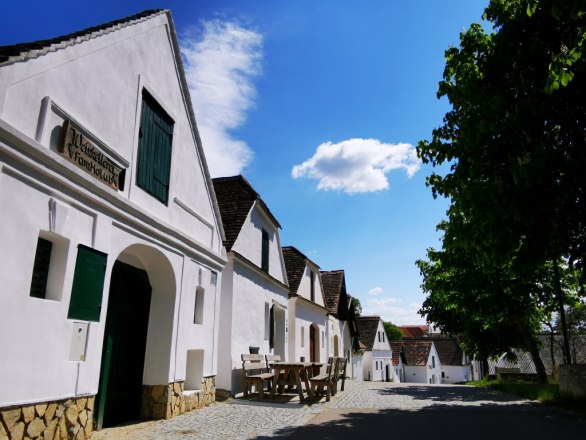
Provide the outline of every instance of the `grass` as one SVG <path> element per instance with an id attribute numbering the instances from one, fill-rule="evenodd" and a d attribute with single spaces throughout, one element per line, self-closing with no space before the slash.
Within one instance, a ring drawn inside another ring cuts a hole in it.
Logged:
<path id="1" fill-rule="evenodd" d="M 536 383 L 520 380 L 509 382 L 501 382 L 494 380 L 483 379 L 482 381 L 469 382 L 470 385 L 486 387 L 538 401 L 544 404 L 576 412 L 586 418 L 586 399 L 577 399 L 560 393 L 558 384 L 552 382 L 545 384 Z"/>

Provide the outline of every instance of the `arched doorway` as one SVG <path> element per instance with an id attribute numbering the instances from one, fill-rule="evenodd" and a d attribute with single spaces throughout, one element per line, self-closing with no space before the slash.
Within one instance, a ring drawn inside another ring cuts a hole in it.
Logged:
<path id="1" fill-rule="evenodd" d="M 170 262 L 162 252 L 149 246 L 136 244 L 125 249 L 114 263 L 111 272 L 103 345 L 99 387 L 96 399 L 96 429 L 140 418 L 143 385 L 168 384 L 168 375 L 171 359 L 175 298 L 175 276 Z"/>

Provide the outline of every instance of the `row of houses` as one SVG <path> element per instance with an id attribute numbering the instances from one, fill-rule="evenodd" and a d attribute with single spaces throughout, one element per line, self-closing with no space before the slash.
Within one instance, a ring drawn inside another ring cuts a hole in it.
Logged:
<path id="1" fill-rule="evenodd" d="M 284 360 L 326 362 L 329 356 L 351 357 L 359 329 L 342 270 L 324 271 L 295 247 L 282 247 L 279 233 L 281 226 L 262 199 L 243 176 L 212 179 L 208 171 L 171 13 L 164 10 L 154 10 L 50 40 L 0 47 L 0 204 L 2 208 L 1 249 L 0 366 L 0 438 L 86 438 L 95 426 L 99 428 L 138 418 L 169 418 L 212 402 L 219 393 L 235 395 L 243 389 L 241 354 L 251 352 L 278 354 Z M 361 378 L 362 363 L 350 362 L 349 373 Z"/>

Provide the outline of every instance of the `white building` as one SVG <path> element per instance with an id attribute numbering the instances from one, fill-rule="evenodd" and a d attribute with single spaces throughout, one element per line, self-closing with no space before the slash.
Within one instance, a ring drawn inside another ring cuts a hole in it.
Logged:
<path id="1" fill-rule="evenodd" d="M 433 341 L 441 363 L 441 383 L 451 384 L 465 382 L 472 380 L 472 365 L 470 360 L 460 346 L 456 338 L 448 337 L 433 337 Z"/>
<path id="2" fill-rule="evenodd" d="M 218 339 L 220 274 L 226 262 L 222 245 L 223 234 L 218 210 L 205 161 L 184 73 L 173 21 L 168 11 L 147 11 L 136 16 L 49 41 L 3 48 L 0 52 L 0 202 L 2 217 L 0 230 L 2 303 L 0 314 L 0 409 L 13 409 L 11 426 L 0 425 L 0 437 L 9 436 L 1 430 L 35 430 L 49 438 L 62 428 L 64 414 L 68 414 L 67 430 L 91 432 L 93 416 L 102 427 L 135 418 L 168 418 L 214 399 Z M 44 415 L 31 420 L 28 416 L 34 403 Z"/>
<path id="3" fill-rule="evenodd" d="M 392 353 L 390 344 L 387 338 L 383 323 L 379 316 L 361 316 L 356 318 L 360 335 L 360 340 L 366 348 L 363 357 L 363 374 L 364 380 L 375 381 L 392 381 L 394 372 L 392 361 Z"/>
<path id="4" fill-rule="evenodd" d="M 288 331 L 289 360 L 327 363 L 326 331 L 328 319 L 324 299 L 319 267 L 296 248 L 289 246 L 282 249 L 290 288 L 288 307 L 289 333 Z"/>
<path id="5" fill-rule="evenodd" d="M 288 360 L 287 321 L 287 306 L 289 291 L 279 235 L 280 225 L 261 198 L 243 176 L 236 176 L 214 179 L 213 181 L 226 234 L 225 246 L 228 253 L 228 262 L 223 273 L 219 339 L 219 365 L 217 387 L 233 395 L 244 391 L 244 384 L 241 354 L 257 350 L 262 354 L 277 354 L 284 360 Z"/>
<path id="6" fill-rule="evenodd" d="M 405 382 L 412 383 L 416 383 L 437 384 L 441 383 L 442 364 L 433 341 L 429 337 L 429 340 L 413 340 L 405 339 L 401 340 L 405 360 L 404 371 Z"/>

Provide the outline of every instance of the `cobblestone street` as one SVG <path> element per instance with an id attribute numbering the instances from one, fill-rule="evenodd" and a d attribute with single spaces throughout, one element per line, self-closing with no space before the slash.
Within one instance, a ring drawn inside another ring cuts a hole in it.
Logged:
<path id="1" fill-rule="evenodd" d="M 570 414 L 553 410 L 530 401 L 486 389 L 454 385 L 439 385 L 435 386 L 347 381 L 345 392 L 340 392 L 327 404 L 324 397 L 317 403 L 301 403 L 296 399 L 286 402 L 233 399 L 165 421 L 154 421 L 103 430 L 92 435 L 92 440 L 165 439 L 240 439 L 263 438 L 353 438 L 383 433 L 432 435 L 436 438 L 470 438 L 470 429 L 475 429 L 474 438 L 493 438 L 499 431 L 508 433 L 503 438 L 547 438 L 555 432 L 562 438 L 580 438 L 586 431 L 586 422 Z"/>

